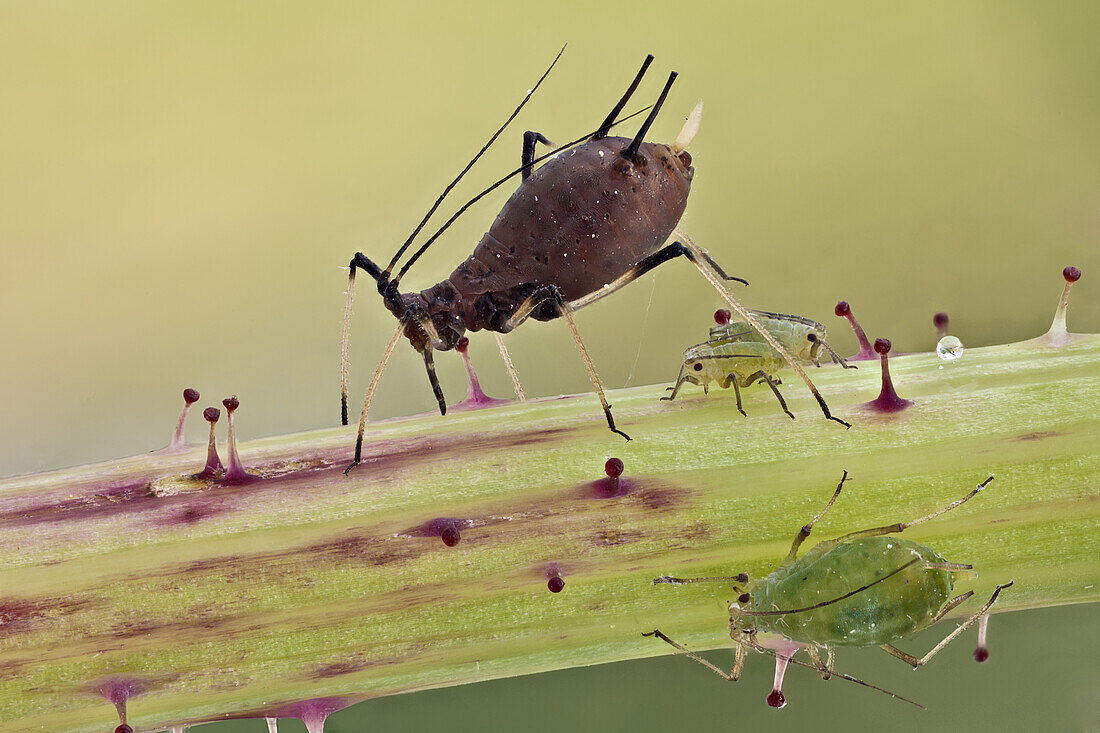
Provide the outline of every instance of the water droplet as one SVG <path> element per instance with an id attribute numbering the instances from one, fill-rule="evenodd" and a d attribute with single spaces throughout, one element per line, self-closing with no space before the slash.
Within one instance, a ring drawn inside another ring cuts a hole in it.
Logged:
<path id="1" fill-rule="evenodd" d="M 960 358 L 963 354 L 965 349 L 961 341 L 956 336 L 945 336 L 937 343 L 936 352 L 940 359 L 947 361 L 954 361 Z"/>

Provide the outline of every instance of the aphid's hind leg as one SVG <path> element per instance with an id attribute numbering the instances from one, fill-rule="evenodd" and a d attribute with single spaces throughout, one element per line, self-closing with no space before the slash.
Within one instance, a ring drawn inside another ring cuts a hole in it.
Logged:
<path id="1" fill-rule="evenodd" d="M 803 542 L 810 536 L 813 526 L 827 513 L 841 493 L 844 484 L 848 477 L 848 472 L 845 470 L 833 494 L 822 511 L 816 515 L 805 525 L 800 529 L 795 538 L 788 554 L 779 566 L 781 568 L 786 566 L 793 562 L 797 556 L 797 552 Z"/>
<path id="2" fill-rule="evenodd" d="M 522 167 L 522 180 L 526 180 L 530 176 L 533 171 L 533 163 L 535 156 L 536 143 L 541 143 L 545 145 L 553 147 L 553 143 L 542 134 L 538 132 L 526 131 L 523 136 L 523 143 L 521 155 Z"/>
<path id="3" fill-rule="evenodd" d="M 992 475 L 978 485 L 964 497 L 951 503 L 945 507 L 925 516 L 909 522 L 902 522 L 880 527 L 853 532 L 832 540 L 830 544 L 837 545 L 857 538 L 877 536 L 899 533 L 908 528 L 935 518 L 963 504 L 987 486 L 995 478 Z"/>
<path id="4" fill-rule="evenodd" d="M 1012 586 L 1014 581 L 1010 581 L 1006 584 L 998 585 L 990 598 L 984 606 L 953 631 L 923 657 L 917 658 L 889 644 L 880 645 L 883 650 L 909 664 L 915 669 L 928 663 L 929 660 L 952 640 L 972 624 L 988 612 L 997 599 L 1001 590 Z"/>
<path id="5" fill-rule="evenodd" d="M 529 295 L 501 330 L 506 333 L 513 329 L 527 318 L 535 307 L 547 302 L 551 303 L 565 320 L 604 412 L 610 431 L 630 441 L 630 436 L 617 428 L 597 372 L 578 331 L 573 316 L 574 309 L 571 304 L 565 301 L 557 287 L 550 285 L 542 285 Z"/>
<path id="6" fill-rule="evenodd" d="M 747 583 L 749 579 L 747 573 L 740 573 L 733 576 L 715 576 L 691 578 L 679 578 L 670 576 L 662 575 L 652 581 L 655 584 L 667 584 L 680 585 L 711 582 Z"/>
<path id="7" fill-rule="evenodd" d="M 738 384 L 738 376 L 732 373 L 728 375 L 729 381 L 734 390 L 735 394 L 737 409 L 743 416 L 747 417 L 747 413 L 743 409 L 742 399 L 739 385 Z"/>
<path id="8" fill-rule="evenodd" d="M 776 380 L 762 370 L 760 370 L 746 377 L 744 386 L 749 386 L 757 380 L 765 382 L 770 388 L 779 402 L 784 413 L 788 415 L 792 420 L 796 418 L 790 411 L 783 397 L 778 389 L 778 380 Z"/>
<path id="9" fill-rule="evenodd" d="M 736 647 L 736 656 L 733 669 L 728 673 L 669 638 L 656 628 L 653 632 L 643 633 L 644 637 L 654 637 L 664 641 L 672 646 L 679 652 L 703 665 L 727 681 L 737 682 L 743 669 L 745 655 L 744 645 L 738 643 Z"/>

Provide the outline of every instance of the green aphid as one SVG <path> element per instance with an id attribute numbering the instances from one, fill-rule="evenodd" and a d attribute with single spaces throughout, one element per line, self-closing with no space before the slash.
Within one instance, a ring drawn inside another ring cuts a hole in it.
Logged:
<path id="1" fill-rule="evenodd" d="M 716 382 L 723 388 L 734 387 L 738 412 L 747 416 L 743 408 L 740 390 L 759 381 L 769 385 L 787 416 L 794 418 L 778 389 L 781 381 L 774 375 L 787 364 L 785 359 L 769 345 L 760 333 L 745 321 L 729 321 L 729 311 L 721 310 L 714 315 L 719 325 L 710 329 L 710 339 L 685 350 L 683 363 L 675 385 L 669 388 L 671 394 L 661 399 L 674 400 L 682 385 L 687 382 L 700 386 L 707 392 L 711 382 Z M 775 337 L 794 358 L 820 365 L 819 359 L 822 348 L 837 363 L 846 368 L 857 368 L 846 363 L 825 341 L 826 329 L 824 325 L 800 316 L 752 310 L 752 314 L 762 327 Z"/>
<path id="2" fill-rule="evenodd" d="M 920 659 L 895 647 L 892 643 L 930 626 L 973 595 L 973 590 L 951 598 L 955 572 L 972 570 L 971 565 L 948 562 L 930 547 L 889 535 L 930 520 L 968 501 L 993 480 L 992 475 L 964 497 L 920 519 L 854 532 L 820 543 L 798 558 L 798 549 L 840 494 L 848 475 L 846 471 L 826 507 L 798 532 L 786 557 L 770 575 L 752 582 L 746 575 L 684 579 L 661 576 L 653 583 L 680 584 L 704 582 L 732 582 L 739 597 L 729 605 L 729 632 L 736 645 L 736 660 L 729 674 L 655 630 L 644 635 L 660 638 L 731 682 L 739 678 L 747 650 L 769 654 L 776 658 L 775 682 L 766 702 L 776 708 L 786 705 L 781 686 L 788 663 L 809 667 L 828 679 L 833 675 L 876 689 L 908 702 L 913 702 L 833 669 L 835 646 L 876 646 L 918 669 L 975 621 L 983 619 L 1003 589 L 1013 584 L 998 585 L 987 603 Z M 792 655 L 805 647 L 811 662 L 792 660 Z M 984 632 L 980 641 L 979 651 L 984 649 Z"/>

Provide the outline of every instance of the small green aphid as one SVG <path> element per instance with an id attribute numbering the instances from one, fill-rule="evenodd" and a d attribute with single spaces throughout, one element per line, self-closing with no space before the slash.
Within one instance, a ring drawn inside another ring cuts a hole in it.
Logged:
<path id="1" fill-rule="evenodd" d="M 786 705 L 781 686 L 789 662 L 814 669 L 825 679 L 835 676 L 877 689 L 907 702 L 911 701 L 832 669 L 836 646 L 876 646 L 916 668 L 925 664 L 948 643 L 989 611 L 1002 589 L 1012 586 L 1012 582 L 997 586 L 987 603 L 920 659 L 894 647 L 892 643 L 928 627 L 973 595 L 973 590 L 951 598 L 955 572 L 972 570 L 972 565 L 948 562 L 932 549 L 912 541 L 887 536 L 932 519 L 968 501 L 993 480 L 992 475 L 964 497 L 920 519 L 854 532 L 818 544 L 798 558 L 797 550 L 838 497 L 848 476 L 846 471 L 826 507 L 798 532 L 786 557 L 768 577 L 750 582 L 747 575 L 684 579 L 661 576 L 653 583 L 680 584 L 704 582 L 733 582 L 738 598 L 729 605 L 729 632 L 737 647 L 733 670 L 728 673 L 691 652 L 657 630 L 643 635 L 660 638 L 731 682 L 739 678 L 747 650 L 771 654 L 776 658 L 775 682 L 766 702 L 776 708 Z M 811 663 L 791 659 L 793 654 L 805 647 Z"/>
<path id="2" fill-rule="evenodd" d="M 685 381 L 700 386 L 707 393 L 710 382 L 716 382 L 723 388 L 734 387 L 738 412 L 747 416 L 743 408 L 740 390 L 759 381 L 769 385 L 787 416 L 794 418 L 777 387 L 782 382 L 774 376 L 786 363 L 785 359 L 768 344 L 760 333 L 745 321 L 731 321 L 730 311 L 720 310 L 715 313 L 716 327 L 710 328 L 710 339 L 685 350 L 683 363 L 675 385 L 669 388 L 671 394 L 661 399 L 674 400 Z M 835 362 L 846 368 L 857 368 L 846 363 L 825 341 L 826 329 L 824 325 L 800 316 L 752 310 L 752 314 L 764 329 L 779 341 L 794 358 L 820 365 L 820 353 L 823 348 Z"/>

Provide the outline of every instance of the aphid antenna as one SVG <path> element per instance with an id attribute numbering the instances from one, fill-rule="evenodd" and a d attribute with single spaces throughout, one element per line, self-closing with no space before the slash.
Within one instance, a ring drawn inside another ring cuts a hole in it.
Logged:
<path id="1" fill-rule="evenodd" d="M 927 709 L 924 705 L 890 691 L 847 674 L 834 670 L 830 670 L 831 675 L 883 693 L 898 700 L 915 706 L 923 710 Z M 752 641 L 742 641 L 756 651 L 778 658 L 780 657 L 775 651 L 762 646 Z M 793 658 L 787 658 L 788 663 L 804 667 L 819 673 L 823 670 L 811 664 Z"/>
<path id="2" fill-rule="evenodd" d="M 742 306 L 714 272 L 704 263 L 710 259 L 703 249 L 681 230 L 676 228 L 673 235 L 682 239 L 695 256 L 694 264 L 724 300 L 764 338 L 784 359 L 787 363 L 801 378 L 814 396 L 826 418 L 839 423 L 850 429 L 851 424 L 832 415 L 826 402 L 803 368 L 791 356 L 778 340 L 764 328 L 760 324 L 749 310 Z"/>
<path id="3" fill-rule="evenodd" d="M 478 152 L 443 191 L 432 206 L 393 257 L 382 275 L 387 278 L 401 257 L 441 204 L 444 199 L 472 167 L 497 139 L 523 108 L 552 70 L 564 52 L 567 44 L 565 44 L 540 78 L 526 93 L 523 99 L 506 120 Z"/>
<path id="4" fill-rule="evenodd" d="M 837 353 L 826 340 L 817 338 L 815 334 L 810 334 L 811 340 L 819 344 L 827 351 L 834 362 L 840 365 L 845 369 L 859 369 L 855 364 L 848 364 L 846 360 Z"/>
<path id="5" fill-rule="evenodd" d="M 681 585 L 698 583 L 713 582 L 748 583 L 749 577 L 746 573 L 740 573 L 733 576 L 711 576 L 692 578 L 680 578 L 663 575 L 658 577 L 653 580 L 653 584 L 666 584 Z M 733 588 L 738 588 L 735 584 Z"/>
<path id="6" fill-rule="evenodd" d="M 792 562 L 796 559 L 798 550 L 802 543 L 810 536 L 813 527 L 831 508 L 841 493 L 845 483 L 849 478 L 848 470 L 844 470 L 842 477 L 837 486 L 833 494 L 822 511 L 813 517 L 807 524 L 802 527 L 792 543 L 791 549 L 782 564 L 786 564 Z"/>
<path id="7" fill-rule="evenodd" d="M 938 510 L 918 519 L 908 522 L 899 524 L 900 531 L 935 518 L 963 504 L 972 498 L 989 485 L 994 480 L 995 476 L 991 475 L 986 479 L 977 485 L 973 490 L 963 497 Z"/>
<path id="8" fill-rule="evenodd" d="M 809 606 L 801 608 L 793 609 L 758 611 L 739 610 L 738 614 L 744 616 L 777 616 L 798 613 L 813 610 L 839 602 L 864 591 L 884 581 L 923 560 L 919 556 L 890 572 L 863 586 L 836 598 Z"/>

